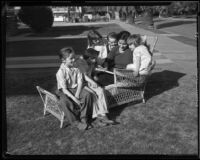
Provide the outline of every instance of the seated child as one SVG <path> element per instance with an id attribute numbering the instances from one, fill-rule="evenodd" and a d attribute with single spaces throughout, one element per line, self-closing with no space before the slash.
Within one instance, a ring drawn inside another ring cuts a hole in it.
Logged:
<path id="1" fill-rule="evenodd" d="M 118 45 L 117 36 L 118 36 L 117 33 L 113 32 L 110 32 L 107 36 L 107 46 L 106 44 L 107 52 L 107 56 L 109 54 L 112 49 Z"/>
<path id="2" fill-rule="evenodd" d="M 85 75 L 85 79 L 88 83 L 88 86 L 94 94 L 94 97 L 93 112 L 92 118 L 97 118 L 97 121 L 98 119 L 101 126 L 104 125 L 100 123 L 108 124 L 112 124 L 114 122 L 110 120 L 109 120 L 106 115 L 108 112 L 107 106 L 106 97 L 104 93 L 104 90 L 96 83 L 94 79 L 95 75 L 96 60 L 98 55 L 98 52 L 95 50 L 91 48 L 88 48 L 85 52 L 84 56 L 83 56 L 87 63 L 88 63 L 89 69 L 84 75 Z"/>
<path id="3" fill-rule="evenodd" d="M 65 47 L 60 50 L 59 56 L 62 62 L 59 69 L 56 74 L 57 82 L 57 94 L 59 98 L 59 101 L 68 121 L 71 123 L 75 121 L 79 121 L 77 126 L 80 130 L 84 130 L 89 128 L 89 119 L 92 113 L 92 107 L 93 103 L 92 94 L 86 90 L 83 86 L 83 75 L 79 70 L 79 69 L 74 67 L 75 55 L 74 51 L 72 47 Z M 77 107 L 78 109 L 78 113 L 77 115 L 75 111 Z"/>
<path id="4" fill-rule="evenodd" d="M 149 68 L 152 64 L 152 57 L 149 50 L 148 49 L 144 44 L 142 41 L 141 36 L 138 34 L 133 34 L 128 38 L 127 42 L 129 46 L 129 47 L 133 53 L 133 64 L 128 64 L 126 68 L 126 69 L 130 69 L 134 71 L 134 75 L 136 76 L 141 75 L 148 75 L 149 73 Z"/>
<path id="5" fill-rule="evenodd" d="M 97 64 L 101 66 L 103 64 L 104 60 L 107 56 L 108 53 L 107 52 L 106 44 L 104 40 L 103 39 L 103 38 L 100 33 L 94 30 L 91 30 L 88 34 L 88 48 L 92 48 L 99 52 L 97 60 Z"/>

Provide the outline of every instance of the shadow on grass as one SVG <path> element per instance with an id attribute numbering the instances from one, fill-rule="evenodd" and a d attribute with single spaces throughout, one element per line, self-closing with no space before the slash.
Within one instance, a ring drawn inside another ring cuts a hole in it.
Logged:
<path id="1" fill-rule="evenodd" d="M 179 86 L 178 80 L 182 77 L 186 75 L 185 74 L 178 72 L 171 71 L 167 70 L 163 70 L 165 71 L 157 72 L 153 73 L 150 78 L 146 86 L 145 96 L 145 100 L 148 101 L 148 99 L 149 99 L 157 95 L 159 95 L 166 91 L 167 91 L 171 89 Z M 120 116 L 121 112 L 127 107 L 131 105 L 132 105 L 143 102 L 141 100 L 137 100 L 137 101 L 129 103 L 116 107 L 110 109 L 109 118 L 116 120 L 117 117 Z"/>
<path id="2" fill-rule="evenodd" d="M 102 27 L 90 26 L 85 26 L 81 25 L 83 26 L 59 26 L 53 27 L 49 30 L 47 32 L 38 34 L 36 33 L 31 34 L 26 37 L 44 37 L 42 36 L 47 37 L 56 37 L 64 35 L 70 35 L 72 36 L 81 34 L 86 31 L 88 31 L 92 29 L 97 30 Z"/>
<path id="3" fill-rule="evenodd" d="M 75 51 L 75 53 L 83 53 L 87 47 L 87 38 L 83 37 L 81 37 L 74 39 L 75 38 L 61 39 L 55 39 L 37 40 L 20 41 L 14 42 L 8 42 L 6 45 L 6 57 L 16 57 L 37 56 L 57 56 L 60 49 L 66 46 L 71 46 Z M 46 47 L 41 47 L 41 46 L 45 46 Z"/>
<path id="4" fill-rule="evenodd" d="M 30 28 L 23 28 L 19 29 L 17 34 L 14 36 L 18 36 L 25 33 L 31 33 L 25 37 L 56 37 L 65 35 L 69 35 L 73 36 L 75 35 L 79 35 L 85 32 L 86 31 L 88 31 L 92 29 L 97 30 L 102 27 L 92 26 L 93 25 L 88 26 L 80 25 L 78 26 L 55 26 L 51 28 L 45 32 L 41 33 L 37 33 L 33 32 Z"/>
<path id="5" fill-rule="evenodd" d="M 150 78 L 146 86 L 145 97 L 146 101 L 147 100 L 166 91 L 179 86 L 178 80 L 182 77 L 186 75 L 186 74 L 178 72 L 171 71 L 167 70 L 163 70 L 165 71 L 157 72 L 153 73 Z"/>
<path id="6" fill-rule="evenodd" d="M 36 89 L 37 84 L 38 85 L 47 90 L 51 92 L 52 92 L 56 84 L 55 74 L 51 72 L 45 74 L 43 73 L 39 73 L 39 72 L 36 74 L 20 73 L 15 73 L 16 75 L 10 73 L 7 77 L 6 75 L 6 95 L 8 96 L 23 95 L 38 95 L 38 93 Z M 159 95 L 166 91 L 179 86 L 178 80 L 186 74 L 183 74 L 183 73 L 166 70 L 162 71 L 153 73 L 150 78 L 147 84 L 145 93 L 145 97 L 146 101 L 151 98 L 157 95 Z M 110 112 L 109 117 L 114 120 L 115 120 L 127 106 L 133 105 L 142 101 L 134 101 L 136 102 L 129 103 L 116 107 L 110 109 Z"/>

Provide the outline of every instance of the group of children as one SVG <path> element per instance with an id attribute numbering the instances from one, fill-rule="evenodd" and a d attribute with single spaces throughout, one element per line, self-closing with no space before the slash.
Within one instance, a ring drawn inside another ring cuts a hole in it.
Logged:
<path id="1" fill-rule="evenodd" d="M 82 56 L 77 56 L 74 51 L 73 47 L 65 47 L 60 50 L 59 55 L 61 60 L 61 64 L 59 69 L 56 74 L 57 82 L 57 87 L 56 94 L 59 99 L 60 105 L 65 113 L 66 119 L 70 124 L 74 124 L 81 130 L 85 130 L 93 127 L 92 124 L 95 124 L 98 126 L 104 126 L 114 124 L 114 121 L 110 120 L 107 116 L 108 112 L 108 106 L 104 90 L 98 83 L 100 73 L 94 70 L 97 67 L 103 67 L 108 69 L 109 64 L 109 54 L 116 48 L 121 45 L 122 47 L 119 47 L 119 52 L 115 56 L 119 54 L 123 54 L 123 50 L 129 49 L 132 56 L 132 61 L 129 57 L 125 68 L 128 69 L 133 70 L 133 72 L 136 76 L 140 74 L 147 74 L 148 69 L 152 61 L 151 55 L 148 49 L 142 42 L 140 35 L 129 35 L 127 31 L 117 34 L 113 32 L 107 35 L 107 42 L 104 41 L 102 36 L 95 30 L 91 30 L 88 34 L 88 46 L 85 52 Z M 121 37 L 125 36 L 127 41 L 120 41 L 119 34 Z M 120 42 L 123 42 L 124 44 L 120 45 Z M 94 123 L 91 122 L 95 119 Z M 113 56 L 113 62 L 115 57 Z"/>

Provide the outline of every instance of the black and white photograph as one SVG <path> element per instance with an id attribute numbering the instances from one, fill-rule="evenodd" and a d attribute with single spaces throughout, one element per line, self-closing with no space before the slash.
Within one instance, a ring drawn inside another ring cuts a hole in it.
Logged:
<path id="1" fill-rule="evenodd" d="M 197 159 L 199 155 L 199 133 L 198 122 L 199 118 L 198 99 L 198 91 L 199 87 L 198 78 L 198 35 L 199 1 L 169 1 L 156 3 L 155 1 L 126 2 L 114 3 L 114 1 L 75 3 L 70 2 L 62 3 L 46 3 L 25 4 L 17 2 L 13 3 L 6 2 L 2 7 L 2 35 L 3 47 L 2 58 L 3 62 L 2 69 L 3 88 L 2 121 L 3 129 L 2 133 L 3 158 L 18 156 L 68 156 L 75 155 L 77 159 L 82 156 L 95 156 L 94 159 L 104 159 L 100 156 L 113 156 L 122 155 L 122 158 L 128 156 L 171 156 L 176 159 L 182 157 L 192 157 Z"/>

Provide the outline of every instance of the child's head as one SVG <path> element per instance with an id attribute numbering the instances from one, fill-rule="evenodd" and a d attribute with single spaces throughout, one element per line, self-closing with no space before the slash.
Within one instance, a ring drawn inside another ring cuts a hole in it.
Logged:
<path id="1" fill-rule="evenodd" d="M 140 34 L 135 34 L 131 35 L 127 40 L 127 44 L 128 42 L 129 47 L 132 51 L 137 47 L 140 45 L 141 45 L 142 41 Z"/>
<path id="2" fill-rule="evenodd" d="M 84 52 L 83 58 L 88 61 L 94 63 L 96 63 L 97 58 L 99 53 L 99 51 L 96 51 L 96 50 L 92 48 L 88 48 L 87 50 L 86 48 L 85 54 Z"/>
<path id="3" fill-rule="evenodd" d="M 101 42 L 102 41 L 102 37 L 100 33 L 95 30 L 91 30 L 91 32 L 90 30 L 87 36 L 88 38 L 88 45 L 91 46 L 95 45 Z"/>
<path id="4" fill-rule="evenodd" d="M 117 47 L 117 34 L 114 32 L 112 32 L 108 34 L 107 37 L 108 44 L 110 48 L 111 49 L 115 47 L 116 45 Z"/>
<path id="5" fill-rule="evenodd" d="M 73 48 L 71 47 L 65 47 L 61 49 L 59 53 L 59 58 L 61 59 L 62 63 L 63 63 L 69 67 L 73 67 L 75 59 L 75 53 Z"/>
<path id="6" fill-rule="evenodd" d="M 127 49 L 128 47 L 127 40 L 130 35 L 131 34 L 127 31 L 122 31 L 118 34 L 117 38 L 118 36 L 118 42 L 119 48 L 123 51 Z"/>

